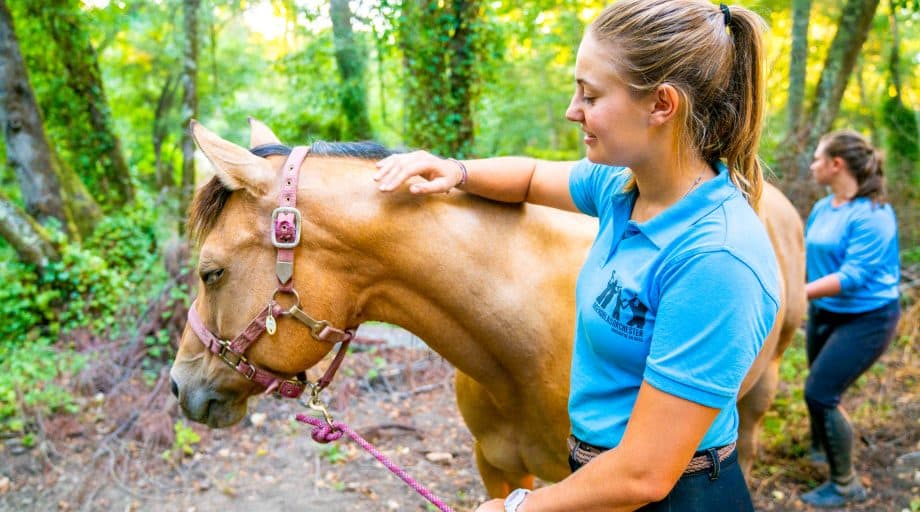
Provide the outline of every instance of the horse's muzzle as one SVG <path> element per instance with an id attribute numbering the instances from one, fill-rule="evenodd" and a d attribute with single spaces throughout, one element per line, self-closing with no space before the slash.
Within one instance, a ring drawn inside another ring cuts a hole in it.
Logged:
<path id="1" fill-rule="evenodd" d="M 247 400 L 234 400 L 212 389 L 203 381 L 199 386 L 194 385 L 195 378 L 190 382 L 182 383 L 182 379 L 171 372 L 171 391 L 177 398 L 183 413 L 189 420 L 206 424 L 212 428 L 221 428 L 230 426 L 237 423 L 245 416 L 247 409 Z"/>

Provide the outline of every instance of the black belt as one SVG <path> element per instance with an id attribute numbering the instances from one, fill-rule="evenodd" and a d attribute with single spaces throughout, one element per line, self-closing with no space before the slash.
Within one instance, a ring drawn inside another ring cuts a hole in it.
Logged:
<path id="1" fill-rule="evenodd" d="M 736 447 L 736 442 L 731 443 L 731 444 L 716 448 L 712 448 L 692 458 L 683 473 L 683 475 L 713 468 L 715 459 L 721 462 L 729 457 Z M 572 458 L 580 464 L 584 465 L 591 461 L 593 458 L 607 450 L 602 448 L 585 443 L 573 436 L 569 436 L 568 441 L 569 452 Z"/>

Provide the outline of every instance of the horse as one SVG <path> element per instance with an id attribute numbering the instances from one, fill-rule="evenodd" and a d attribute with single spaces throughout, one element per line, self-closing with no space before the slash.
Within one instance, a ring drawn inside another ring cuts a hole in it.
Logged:
<path id="1" fill-rule="evenodd" d="M 200 285 L 171 370 L 172 387 L 187 418 L 219 428 L 231 425 L 245 417 L 248 397 L 269 390 L 296 397 L 306 386 L 297 376 L 318 363 L 339 342 L 346 343 L 360 323 L 373 320 L 398 325 L 417 335 L 456 368 L 456 399 L 462 418 L 474 437 L 473 452 L 482 481 L 489 495 L 501 498 L 517 487 L 532 488 L 535 476 L 553 482 L 569 476 L 566 440 L 570 432 L 567 405 L 574 319 L 574 280 L 597 231 L 596 219 L 535 205 L 499 203 L 461 192 L 421 197 L 402 190 L 382 195 L 371 178 L 375 162 L 387 153 L 348 143 L 314 144 L 305 158 L 283 170 L 285 155 L 260 157 L 193 122 L 190 130 L 198 146 L 214 167 L 216 176 L 197 191 L 190 215 L 190 230 L 198 241 Z M 774 326 L 742 386 L 738 402 L 741 423 L 737 450 L 746 473 L 755 457 L 757 430 L 776 392 L 780 359 L 805 313 L 803 224 L 792 204 L 776 189 L 767 185 L 761 204 L 762 214 L 782 270 L 782 304 Z M 271 147 L 281 143 L 266 125 L 251 119 L 250 147 Z M 301 240 L 276 241 L 283 214 L 293 221 Z M 279 196 L 294 200 L 295 208 L 279 206 Z M 282 258 L 279 242 L 294 253 Z M 277 302 L 295 302 L 288 312 Z"/>

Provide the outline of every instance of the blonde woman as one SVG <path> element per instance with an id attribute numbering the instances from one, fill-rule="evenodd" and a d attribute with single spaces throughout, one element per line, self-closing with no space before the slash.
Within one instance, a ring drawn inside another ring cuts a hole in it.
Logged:
<path id="1" fill-rule="evenodd" d="M 392 191 L 414 175 L 429 180 L 411 184 L 414 194 L 446 192 L 453 187 L 496 200 L 547 205 L 599 217 L 599 232 L 575 287 L 577 313 L 569 407 L 572 428 L 570 464 L 574 473 L 564 480 L 535 491 L 515 490 L 504 500 L 490 500 L 477 510 L 516 512 L 614 510 L 749 511 L 754 509 L 734 448 L 739 421 L 735 403 L 739 387 L 772 326 L 778 307 L 778 264 L 764 228 L 754 212 L 762 189 L 762 173 L 756 158 L 763 113 L 761 19 L 747 9 L 694 0 L 618 0 L 589 26 L 579 48 L 575 68 L 575 92 L 565 116 L 583 127 L 587 158 L 579 162 L 551 162 L 512 157 L 457 162 L 441 159 L 422 151 L 383 159 L 375 176 L 382 191 Z"/>

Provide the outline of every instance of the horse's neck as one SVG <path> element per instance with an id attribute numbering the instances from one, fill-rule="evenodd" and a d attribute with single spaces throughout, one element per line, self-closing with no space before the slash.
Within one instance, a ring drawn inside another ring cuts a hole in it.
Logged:
<path id="1" fill-rule="evenodd" d="M 344 221 L 339 223 L 341 236 L 350 237 L 350 244 L 360 252 L 374 274 L 364 276 L 360 321 L 374 320 L 396 324 L 414 333 L 461 370 L 482 383 L 511 378 L 524 379 L 547 364 L 559 364 L 558 358 L 567 364 L 571 321 L 564 321 L 573 314 L 574 280 L 593 233 L 592 223 L 564 213 L 537 207 L 500 205 L 457 193 L 447 197 L 413 197 L 403 190 L 392 194 L 366 195 L 356 203 L 353 191 Z M 363 176 L 351 176 L 348 181 L 370 180 L 366 170 Z"/>
<path id="2" fill-rule="evenodd" d="M 407 221 L 413 229 L 412 236 L 399 238 L 400 244 L 385 248 L 376 254 L 386 263 L 388 273 L 380 282 L 380 293 L 369 304 L 369 310 L 380 315 L 379 319 L 401 326 L 415 333 L 464 372 L 488 381 L 490 375 L 508 370 L 506 360 L 514 354 L 540 350 L 538 339 L 530 346 L 518 346 L 520 335 L 536 321 L 536 309 L 525 311 L 528 298 L 524 291 L 522 269 L 534 269 L 533 255 L 526 253 L 527 242 L 518 247 L 515 241 L 527 238 L 526 233 L 514 233 L 512 228 L 494 224 L 508 219 L 493 219 L 486 212 L 504 217 L 522 217 L 521 213 L 486 207 L 464 208 L 449 204 L 428 205 L 431 215 L 409 215 L 417 218 Z"/>

